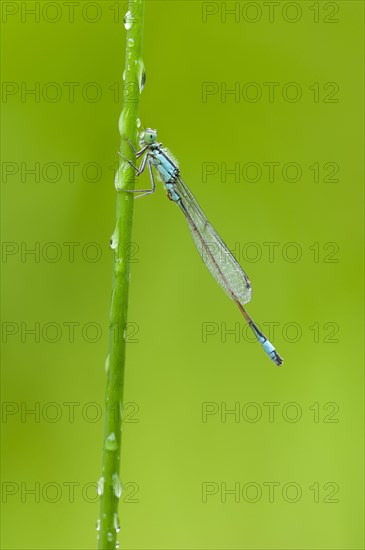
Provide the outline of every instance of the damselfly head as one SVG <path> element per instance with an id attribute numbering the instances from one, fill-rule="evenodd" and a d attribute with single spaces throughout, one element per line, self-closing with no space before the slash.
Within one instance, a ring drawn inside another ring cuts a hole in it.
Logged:
<path id="1" fill-rule="evenodd" d="M 157 131 L 150 128 L 148 128 L 142 132 L 140 136 L 140 142 L 141 146 L 145 145 L 149 145 L 155 143 L 157 139 Z"/>

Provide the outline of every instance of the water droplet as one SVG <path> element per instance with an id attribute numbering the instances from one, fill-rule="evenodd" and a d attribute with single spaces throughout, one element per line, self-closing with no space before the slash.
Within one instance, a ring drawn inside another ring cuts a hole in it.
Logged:
<path id="1" fill-rule="evenodd" d="M 107 373 L 109 372 L 110 364 L 110 354 L 108 354 L 105 362 L 105 372 Z"/>
<path id="2" fill-rule="evenodd" d="M 133 17 L 131 11 L 127 11 L 127 12 L 124 18 L 124 26 L 126 30 L 129 30 L 132 26 L 134 19 L 133 21 Z"/>
<path id="3" fill-rule="evenodd" d="M 115 434 L 113 431 L 107 438 L 105 444 L 105 446 L 106 450 L 113 451 L 115 451 L 116 450 L 118 446 Z"/>
<path id="4" fill-rule="evenodd" d="M 107 539 L 110 543 L 113 539 L 113 535 L 112 532 L 108 532 L 107 535 Z"/>
<path id="5" fill-rule="evenodd" d="M 133 38 L 129 38 L 128 41 L 128 45 L 131 47 L 133 47 L 135 42 Z"/>
<path id="6" fill-rule="evenodd" d="M 97 483 L 97 494 L 100 496 L 102 496 L 104 491 L 104 477 L 101 477 Z"/>
<path id="7" fill-rule="evenodd" d="M 123 109 L 119 118 L 119 129 L 120 135 L 124 135 L 125 133 L 126 120 L 127 120 L 129 113 L 129 107 L 127 106 L 126 105 Z"/>
<path id="8" fill-rule="evenodd" d="M 110 240 L 110 247 L 112 250 L 116 250 L 118 246 L 119 242 L 119 237 L 117 227 L 116 228 Z"/>
<path id="9" fill-rule="evenodd" d="M 122 76 L 122 80 L 125 81 L 126 77 L 126 70 L 124 69 Z"/>
<path id="10" fill-rule="evenodd" d="M 96 523 L 96 531 L 99 532 L 101 527 L 101 522 L 99 518 Z"/>
<path id="11" fill-rule="evenodd" d="M 119 533 L 120 529 L 120 524 L 119 519 L 117 513 L 114 513 L 113 520 L 114 527 L 117 533 Z"/>
<path id="12" fill-rule="evenodd" d="M 122 485 L 120 481 L 119 477 L 117 473 L 114 473 L 112 476 L 113 486 L 113 490 L 115 495 L 118 499 L 121 497 L 122 493 Z"/>
<path id="13" fill-rule="evenodd" d="M 118 550 L 120 547 L 120 545 L 118 541 L 116 541 L 116 546 L 114 547 Z"/>
<path id="14" fill-rule="evenodd" d="M 146 75 L 144 63 L 142 59 L 138 59 L 140 60 L 135 60 L 136 65 L 138 65 L 137 68 L 137 76 L 139 85 L 139 89 L 140 93 L 143 91 L 146 81 Z"/>
<path id="15" fill-rule="evenodd" d="M 140 128 L 141 124 L 141 122 L 139 118 L 137 120 L 137 128 Z"/>
<path id="16" fill-rule="evenodd" d="M 120 172 L 118 169 L 115 174 L 114 182 L 115 188 L 118 191 L 122 189 L 122 182 L 120 176 Z"/>

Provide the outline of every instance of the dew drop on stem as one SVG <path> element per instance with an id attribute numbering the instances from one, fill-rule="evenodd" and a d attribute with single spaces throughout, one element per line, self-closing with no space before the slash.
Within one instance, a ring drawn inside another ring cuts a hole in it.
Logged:
<path id="1" fill-rule="evenodd" d="M 133 22 L 133 17 L 131 12 L 129 11 L 126 12 L 124 19 L 124 26 L 126 30 L 130 30 L 132 26 Z"/>
<path id="2" fill-rule="evenodd" d="M 102 496 L 104 492 L 104 477 L 101 477 L 97 483 L 97 494 L 100 496 Z"/>
<path id="3" fill-rule="evenodd" d="M 142 59 L 140 59 L 135 61 L 135 62 L 137 66 L 137 75 L 139 88 L 140 94 L 143 90 L 146 82 L 146 73 L 144 63 Z"/>
<path id="4" fill-rule="evenodd" d="M 119 518 L 117 513 L 114 513 L 113 520 L 114 527 L 117 533 L 119 533 L 120 529 L 120 525 Z"/>
<path id="5" fill-rule="evenodd" d="M 115 495 L 118 499 L 121 497 L 122 493 L 122 485 L 120 481 L 119 476 L 116 472 L 112 475 L 113 489 Z"/>
<path id="6" fill-rule="evenodd" d="M 114 432 L 112 432 L 107 438 L 105 442 L 105 446 L 106 450 L 113 451 L 115 451 L 117 448 L 118 447 L 116 437 Z"/>

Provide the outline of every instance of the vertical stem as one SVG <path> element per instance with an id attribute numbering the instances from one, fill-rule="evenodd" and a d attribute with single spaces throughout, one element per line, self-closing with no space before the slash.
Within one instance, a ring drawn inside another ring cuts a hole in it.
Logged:
<path id="1" fill-rule="evenodd" d="M 128 257 L 132 233 L 133 207 L 133 194 L 125 192 L 124 189 L 134 189 L 135 171 L 122 161 L 115 177 L 116 197 L 116 225 L 111 241 L 111 246 L 114 251 L 113 285 L 110 311 L 109 340 L 109 353 L 106 363 L 107 374 L 102 464 L 102 477 L 99 483 L 99 493 L 101 493 L 100 514 L 98 524 L 99 550 L 113 549 L 117 547 L 117 533 L 119 529 L 118 508 L 122 487 L 119 479 L 121 446 L 122 414 L 125 363 L 126 333 L 130 270 Z M 125 138 L 126 136 L 136 148 L 137 126 L 140 90 L 144 77 L 142 57 L 143 16 L 144 0 L 130 0 L 124 21 L 124 25 L 127 30 L 123 104 L 119 125 L 121 137 L 120 152 L 135 164 L 135 155 Z"/>

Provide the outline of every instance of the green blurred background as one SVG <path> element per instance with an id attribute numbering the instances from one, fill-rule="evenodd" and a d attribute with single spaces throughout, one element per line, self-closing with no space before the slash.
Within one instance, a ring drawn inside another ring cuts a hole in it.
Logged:
<path id="1" fill-rule="evenodd" d="M 121 474 L 124 490 L 120 512 L 122 549 L 363 549 L 363 505 L 362 240 L 363 2 L 215 2 L 146 0 L 144 58 L 148 80 L 141 97 L 141 123 L 158 129 L 160 140 L 176 154 L 184 177 L 211 221 L 250 274 L 254 297 L 247 310 L 272 339 L 285 361 L 282 370 L 274 366 L 247 332 L 238 311 L 206 271 L 194 247 L 182 215 L 162 191 L 136 202 L 131 255 L 130 325 L 125 384 L 126 413 Z M 71 3 L 61 2 L 2 2 L 2 141 L 3 255 L 2 327 L 3 331 L 2 415 L 2 546 L 7 549 L 94 549 L 99 507 L 94 488 L 101 471 L 102 415 L 112 262 L 109 240 L 115 221 L 114 173 L 119 143 L 118 124 L 125 35 L 123 24 L 126 3 L 104 1 Z M 236 86 L 240 96 L 223 94 Z M 238 166 L 238 175 L 223 173 Z M 212 94 L 202 96 L 207 82 Z"/>

